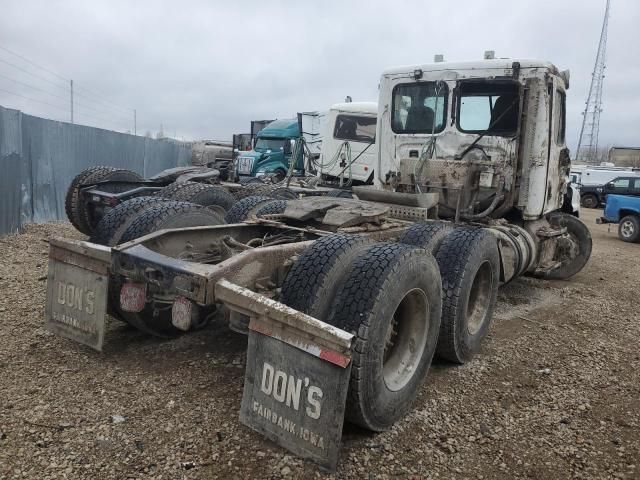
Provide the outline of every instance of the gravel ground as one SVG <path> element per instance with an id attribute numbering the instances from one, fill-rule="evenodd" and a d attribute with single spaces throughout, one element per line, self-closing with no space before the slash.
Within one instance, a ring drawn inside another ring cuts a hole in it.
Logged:
<path id="1" fill-rule="evenodd" d="M 503 288 L 490 336 L 472 363 L 459 367 L 435 363 L 411 414 L 388 432 L 375 435 L 346 425 L 337 478 L 640 478 L 640 353 L 637 346 L 640 334 L 637 287 L 640 276 L 639 246 L 618 241 L 615 230 L 593 224 L 598 211 L 588 209 L 583 215 L 594 236 L 594 250 L 590 265 L 570 282 L 547 282 L 524 278 Z M 144 478 L 234 478 L 327 477 L 313 465 L 293 457 L 240 424 L 237 418 L 242 392 L 246 339 L 219 325 L 169 342 L 150 338 L 116 322 L 110 325 L 103 354 L 49 334 L 43 327 L 48 244 L 44 241 L 54 235 L 81 238 L 67 223 L 28 226 L 23 234 L 0 237 L 0 479 L 27 478 Z"/>

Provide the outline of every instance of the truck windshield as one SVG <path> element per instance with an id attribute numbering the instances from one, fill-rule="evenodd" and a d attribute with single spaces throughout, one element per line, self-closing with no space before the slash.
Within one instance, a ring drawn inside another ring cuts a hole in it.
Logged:
<path id="1" fill-rule="evenodd" d="M 376 122 L 376 118 L 352 115 L 337 115 L 334 130 L 334 138 L 342 140 L 347 140 L 370 143 L 375 143 Z"/>
<path id="2" fill-rule="evenodd" d="M 393 101 L 392 128 L 395 133 L 421 133 L 425 134 L 438 133 L 444 129 L 446 117 L 446 102 L 448 89 L 444 82 L 420 82 L 420 83 L 398 84 L 393 91 Z"/>
<path id="3" fill-rule="evenodd" d="M 273 151 L 278 151 L 284 148 L 284 139 L 280 138 L 258 138 L 254 147 L 255 151 L 264 152 L 268 150 Z"/>

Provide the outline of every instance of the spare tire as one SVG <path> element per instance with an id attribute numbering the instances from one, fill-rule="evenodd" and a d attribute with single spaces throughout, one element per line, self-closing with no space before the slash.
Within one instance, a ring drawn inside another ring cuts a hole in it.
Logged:
<path id="1" fill-rule="evenodd" d="M 350 422 L 374 431 L 385 431 L 408 412 L 427 373 L 436 349 L 442 308 L 441 281 L 436 261 L 427 251 L 399 243 L 379 243 L 371 246 L 359 255 L 338 288 L 327 322 L 355 335 L 352 357 L 352 367 L 345 414 Z"/>
<path id="2" fill-rule="evenodd" d="M 436 257 L 442 277 L 442 318 L 437 349 L 438 356 L 449 361 L 462 364 L 468 362 L 477 352 L 488 332 L 497 298 L 500 270 L 499 254 L 496 237 L 482 228 L 471 228 L 461 227 L 453 230 L 445 237 L 437 252 Z"/>
<path id="3" fill-rule="evenodd" d="M 224 220 L 219 213 L 213 211 L 198 205 L 186 202 L 165 201 L 150 207 L 137 215 L 123 233 L 119 243 L 124 243 L 143 236 L 158 230 L 164 229 L 179 228 L 210 225 L 219 225 L 224 223 Z"/>
<path id="4" fill-rule="evenodd" d="M 151 196 L 143 196 L 134 198 L 121 203 L 105 214 L 96 227 L 90 238 L 90 241 L 99 244 L 109 246 L 114 246 L 118 244 L 124 232 L 137 215 L 141 212 L 159 203 L 168 202 L 166 198 Z"/>
<path id="5" fill-rule="evenodd" d="M 213 185 L 195 182 L 184 182 L 173 184 L 161 190 L 158 195 L 172 200 L 188 202 L 208 207 L 220 207 L 225 213 L 236 201 L 235 197 L 222 187 Z"/>
<path id="6" fill-rule="evenodd" d="M 84 170 L 73 179 L 67 191 L 65 199 L 65 211 L 68 218 L 75 228 L 89 236 L 101 218 L 103 211 L 97 212 L 81 198 L 81 188 L 85 185 L 106 181 L 126 181 L 137 182 L 143 179 L 136 173 L 129 170 L 105 166 L 96 166 Z M 125 185 L 107 185 L 101 186 L 101 189 L 108 192 L 116 193 L 128 190 L 130 188 Z"/>
<path id="7" fill-rule="evenodd" d="M 238 201 L 230 208 L 225 217 L 225 221 L 230 224 L 243 222 L 258 205 L 274 200 L 272 198 L 264 196 L 250 196 Z"/>

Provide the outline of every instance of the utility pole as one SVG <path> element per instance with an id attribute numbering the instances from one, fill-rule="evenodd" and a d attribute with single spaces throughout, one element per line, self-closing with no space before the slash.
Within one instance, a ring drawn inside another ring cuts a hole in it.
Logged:
<path id="1" fill-rule="evenodd" d="M 590 86 L 585 108 L 583 112 L 583 120 L 577 149 L 575 158 L 576 162 L 580 162 L 588 164 L 596 164 L 597 162 L 600 114 L 602 110 L 602 93 L 605 67 L 608 21 L 609 16 L 610 0 L 607 0 L 602 28 L 594 67 Z"/>
<path id="2" fill-rule="evenodd" d="M 73 112 L 74 103 L 73 100 L 73 80 L 70 80 L 70 120 L 72 125 L 74 123 Z"/>
<path id="3" fill-rule="evenodd" d="M 133 110 L 134 118 L 134 135 L 138 136 L 137 135 L 137 113 L 136 109 Z"/>

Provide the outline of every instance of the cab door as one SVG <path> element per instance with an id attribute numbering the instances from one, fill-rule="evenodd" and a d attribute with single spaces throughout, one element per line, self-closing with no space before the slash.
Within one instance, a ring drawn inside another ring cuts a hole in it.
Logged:
<path id="1" fill-rule="evenodd" d="M 564 86 L 559 78 L 554 77 L 548 84 L 548 91 L 550 99 L 549 138 L 549 159 L 548 164 L 545 209 L 546 213 L 562 207 L 570 170 L 570 159 L 565 137 L 566 129 L 566 97 Z"/>

